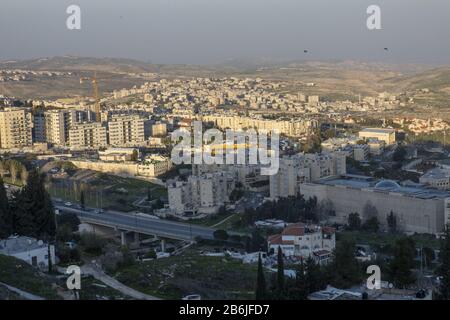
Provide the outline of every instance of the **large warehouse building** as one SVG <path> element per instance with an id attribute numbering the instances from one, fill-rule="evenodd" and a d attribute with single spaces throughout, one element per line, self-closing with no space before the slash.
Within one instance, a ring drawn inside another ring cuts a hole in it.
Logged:
<path id="1" fill-rule="evenodd" d="M 301 185 L 301 193 L 307 198 L 315 196 L 319 202 L 326 201 L 332 205 L 335 216 L 329 219 L 339 223 L 347 223 L 348 215 L 355 212 L 359 213 L 363 221 L 376 215 L 381 225 L 387 227 L 387 216 L 392 211 L 396 217 L 398 229 L 408 233 L 431 233 L 436 234 L 443 231 L 445 223 L 450 221 L 450 193 L 417 185 L 411 186 L 402 186 L 391 180 L 376 180 L 371 177 L 348 175 L 341 176 L 322 179 L 315 183 L 305 183 Z"/>

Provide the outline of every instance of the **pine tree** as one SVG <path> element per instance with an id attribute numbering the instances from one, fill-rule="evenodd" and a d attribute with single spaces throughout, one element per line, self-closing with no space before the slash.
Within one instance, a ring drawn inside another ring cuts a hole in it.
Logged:
<path id="1" fill-rule="evenodd" d="M 334 253 L 334 259 L 332 264 L 333 282 L 334 285 L 340 288 L 345 288 L 358 283 L 361 279 L 362 271 L 355 256 L 356 251 L 356 247 L 354 241 L 350 239 L 344 239 L 337 243 Z"/>
<path id="2" fill-rule="evenodd" d="M 283 253 L 281 248 L 279 245 L 278 249 L 277 262 L 277 290 L 279 295 L 282 296 L 284 292 L 285 285 L 284 266 Z"/>
<path id="3" fill-rule="evenodd" d="M 308 257 L 305 264 L 305 282 L 307 293 L 312 293 L 323 289 L 323 277 L 322 272 L 319 265 L 316 263 L 312 257 Z"/>
<path id="4" fill-rule="evenodd" d="M 29 175 L 26 186 L 21 191 L 16 202 L 17 209 L 16 210 L 16 233 L 49 241 L 54 239 L 56 233 L 55 216 L 53 205 L 50 196 L 46 191 L 44 185 L 44 178 L 36 171 L 32 171 Z"/>
<path id="5" fill-rule="evenodd" d="M 450 225 L 446 225 L 445 235 L 441 241 L 440 254 L 439 259 L 440 261 L 439 274 L 442 278 L 439 288 L 438 298 L 444 300 L 450 300 Z"/>
<path id="6" fill-rule="evenodd" d="M 3 180 L 0 176 L 0 239 L 5 238 L 6 238 L 11 235 L 12 231 L 12 225 L 11 212 L 6 192 L 3 181 Z"/>
<path id="7" fill-rule="evenodd" d="M 414 242 L 409 238 L 405 237 L 396 241 L 394 249 L 394 257 L 391 261 L 389 265 L 389 269 L 392 282 L 399 288 L 404 288 L 411 284 L 415 282 L 415 278 L 411 270 L 414 266 L 415 250 L 415 246 Z"/>
<path id="8" fill-rule="evenodd" d="M 262 263 L 261 255 L 259 255 L 258 261 L 257 280 L 256 286 L 255 295 L 256 300 L 262 300 L 266 298 L 266 285 L 264 273 Z"/>

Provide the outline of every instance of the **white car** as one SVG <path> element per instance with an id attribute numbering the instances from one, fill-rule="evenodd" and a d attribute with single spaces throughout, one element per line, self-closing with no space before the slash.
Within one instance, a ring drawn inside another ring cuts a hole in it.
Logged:
<path id="1" fill-rule="evenodd" d="M 73 205 L 72 204 L 71 202 L 65 202 L 65 204 L 64 205 L 69 207 Z"/>

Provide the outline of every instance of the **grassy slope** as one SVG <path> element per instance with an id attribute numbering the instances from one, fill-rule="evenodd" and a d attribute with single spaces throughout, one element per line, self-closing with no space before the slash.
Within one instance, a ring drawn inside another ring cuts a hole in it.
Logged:
<path id="1" fill-rule="evenodd" d="M 0 255 L 0 282 L 2 282 L 9 285 L 36 295 L 49 299 L 59 299 L 55 290 L 51 287 L 51 283 L 40 274 L 33 267 L 22 261 L 12 257 Z"/>
<path id="2" fill-rule="evenodd" d="M 165 298 L 174 299 L 179 299 L 184 296 L 190 294 L 200 294 L 203 299 L 238 299 L 253 298 L 256 275 L 256 265 L 249 265 L 241 263 L 239 260 L 221 257 L 211 257 L 201 256 L 196 252 L 190 251 L 178 256 L 174 256 L 138 264 L 120 269 L 115 275 L 119 281 L 127 285 L 145 293 Z"/>

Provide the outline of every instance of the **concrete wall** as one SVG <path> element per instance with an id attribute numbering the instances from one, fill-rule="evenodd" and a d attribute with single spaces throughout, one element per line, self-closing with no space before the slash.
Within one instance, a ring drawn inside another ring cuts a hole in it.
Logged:
<path id="1" fill-rule="evenodd" d="M 386 217 L 392 210 L 397 218 L 397 225 L 400 230 L 406 232 L 429 233 L 438 233 L 443 231 L 444 227 L 444 199 L 422 199 L 405 196 L 401 194 L 392 192 L 388 193 L 372 190 L 374 189 L 355 189 L 342 186 L 334 186 L 308 183 L 301 186 L 301 193 L 307 198 L 316 196 L 319 202 L 328 199 L 332 202 L 336 213 L 336 221 L 347 224 L 348 214 L 355 212 L 359 213 L 362 219 L 366 219 L 364 207 L 369 203 L 377 209 L 377 217 L 381 225 L 386 227 L 387 223 Z"/>

